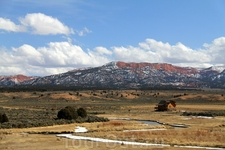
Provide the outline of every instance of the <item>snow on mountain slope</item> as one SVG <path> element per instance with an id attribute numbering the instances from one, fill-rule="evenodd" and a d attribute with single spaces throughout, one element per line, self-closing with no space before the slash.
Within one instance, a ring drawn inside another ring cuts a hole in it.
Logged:
<path id="1" fill-rule="evenodd" d="M 213 66 L 205 69 L 203 69 L 200 71 L 207 72 L 215 72 L 220 73 L 224 71 L 225 70 L 225 66 Z"/>
<path id="2" fill-rule="evenodd" d="M 21 78 L 0 78 L 0 86 L 11 86 L 19 84 L 28 86 L 29 85 L 56 85 L 84 87 L 115 88 L 142 88 L 160 86 L 171 86 L 198 87 L 217 87 L 224 88 L 225 85 L 223 83 L 225 76 L 225 72 L 223 67 L 212 67 L 204 69 L 199 69 L 188 67 L 183 67 L 175 66 L 170 64 L 162 63 L 136 63 L 134 62 L 128 63 L 117 61 L 119 62 L 111 62 L 102 66 L 98 67 L 81 69 L 76 69 L 65 73 L 42 77 L 34 77 L 36 78 L 28 77 L 22 81 Z"/>

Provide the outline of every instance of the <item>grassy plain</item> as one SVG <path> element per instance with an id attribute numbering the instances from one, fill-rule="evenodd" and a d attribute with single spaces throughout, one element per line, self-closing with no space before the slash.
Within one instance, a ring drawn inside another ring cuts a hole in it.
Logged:
<path id="1" fill-rule="evenodd" d="M 200 146 L 221 147 L 225 148 L 225 116 L 216 116 L 212 118 L 201 118 L 181 115 L 184 111 L 197 113 L 202 112 L 217 112 L 222 115 L 225 110 L 225 90 L 213 90 L 205 89 L 203 90 L 97 90 L 75 91 L 46 91 L 24 92 L 9 92 L 5 91 L 0 93 L 0 113 L 6 113 L 11 123 L 26 122 L 38 126 L 36 127 L 23 128 L 23 126 L 18 126 L 21 128 L 4 128 L 0 129 L 0 149 L 79 149 L 83 150 L 88 149 L 139 149 L 185 149 L 174 147 L 174 145 L 187 146 Z M 110 119 L 110 122 L 81 123 L 75 123 L 58 125 L 53 121 L 49 124 L 48 120 L 53 120 L 57 117 L 57 112 L 66 106 L 82 107 L 86 109 L 89 114 L 94 114 L 101 117 L 106 117 Z M 54 134 L 68 132 L 73 132 L 76 126 L 81 126 L 85 127 L 90 131 L 87 133 L 77 133 L 76 135 L 131 141 L 148 143 L 165 144 L 172 145 L 169 147 L 155 147 L 153 146 L 143 147 L 131 145 L 126 145 L 99 143 L 88 141 L 71 140 L 58 137 Z M 154 106 L 161 100 L 175 100 L 177 105 L 176 111 L 172 111 L 160 112 L 154 111 Z M 144 124 L 134 120 L 154 120 L 165 123 L 165 125 L 157 125 L 153 126 Z M 184 124 L 190 126 L 187 128 L 173 128 L 167 124 Z M 120 119 L 122 118 L 131 118 L 132 120 Z M 159 128 L 165 130 L 149 130 Z M 0 127 L 7 127 L 6 123 Z M 38 124 L 43 126 L 39 128 Z"/>

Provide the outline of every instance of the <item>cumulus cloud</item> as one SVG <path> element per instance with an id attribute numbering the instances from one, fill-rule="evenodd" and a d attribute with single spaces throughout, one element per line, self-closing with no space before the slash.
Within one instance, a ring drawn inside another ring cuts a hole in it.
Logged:
<path id="1" fill-rule="evenodd" d="M 68 27 L 58 20 L 58 19 L 51 16 L 48 16 L 44 14 L 40 13 L 31 13 L 33 14 L 28 14 L 24 17 L 19 18 L 20 25 L 17 25 L 9 19 L 0 18 L 0 29 L 2 30 L 16 32 L 31 32 L 32 34 L 45 35 L 50 35 L 63 34 L 65 35 L 74 34 L 74 33 L 73 29 Z M 85 33 L 92 32 L 86 28 L 80 33 L 84 35 Z"/>
<path id="2" fill-rule="evenodd" d="M 15 52 L 11 55 L 13 56 L 17 59 L 16 60 L 20 62 L 20 64 L 27 65 L 36 66 L 42 64 L 44 64 L 44 60 L 43 59 L 42 54 L 33 47 L 29 45 L 25 44 L 20 47 L 18 48 L 13 48 L 11 49 Z"/>
<path id="3" fill-rule="evenodd" d="M 201 50 L 194 50 L 186 46 L 179 42 L 178 43 L 174 45 L 170 45 L 169 43 L 164 43 L 160 41 L 157 41 L 153 39 L 146 39 L 146 41 L 144 42 L 139 43 L 139 47 L 114 47 L 112 48 L 116 59 L 119 60 L 133 61 L 140 62 L 149 62 L 153 63 L 158 62 L 177 64 L 182 64 L 187 66 L 191 64 L 191 65 L 196 64 L 213 64 L 217 62 L 212 62 L 212 57 L 210 53 L 209 49 Z M 211 47 L 216 45 L 214 41 Z M 215 50 L 212 51 L 215 52 Z"/>
<path id="4" fill-rule="evenodd" d="M 23 18 L 21 18 L 19 19 L 22 25 L 26 26 L 31 28 L 33 34 L 47 35 L 50 34 L 66 34 L 64 35 L 74 34 L 74 33 L 73 29 L 69 28 L 61 22 L 56 18 L 51 17 L 53 16 L 48 16 L 44 14 L 40 13 L 31 13 L 33 14 L 28 14 Z"/>
<path id="5" fill-rule="evenodd" d="M 142 49 L 139 47 L 135 47 L 129 46 L 131 47 L 112 47 L 114 56 L 115 54 L 115 59 L 117 60 L 121 60 L 129 62 L 162 62 L 161 56 L 160 56 L 156 53 Z"/>
<path id="6" fill-rule="evenodd" d="M 225 57 L 225 37 L 221 37 L 214 40 L 210 43 L 205 43 L 202 49 L 193 49 L 184 45 L 184 44 L 178 42 L 177 44 L 173 45 L 152 39 L 147 39 L 143 42 L 139 43 L 139 46 L 115 47 L 107 48 L 100 46 L 96 47 L 92 50 L 88 49 L 89 50 L 85 51 L 79 46 L 72 44 L 70 41 L 66 42 L 50 42 L 47 46 L 41 47 L 36 48 L 30 45 L 25 44 L 19 47 L 8 50 L 5 48 L 0 48 L 0 63 L 1 65 L 0 70 L 1 74 L 15 74 L 36 75 L 47 75 L 60 73 L 68 71 L 76 68 L 91 67 L 99 66 L 115 60 L 129 62 L 139 62 L 162 63 L 168 63 L 179 66 L 200 67 L 209 67 L 213 65 L 225 65 L 224 59 Z"/>
<path id="7" fill-rule="evenodd" d="M 112 55 L 112 51 L 109 50 L 104 47 L 98 46 L 100 47 L 95 47 L 95 49 L 94 50 L 101 55 L 105 55 L 103 54 L 108 55 Z"/>
<path id="8" fill-rule="evenodd" d="M 26 27 L 25 27 L 21 25 L 17 25 L 9 19 L 1 18 L 0 16 L 0 29 L 3 30 L 14 32 L 25 32 L 26 31 Z"/>
<path id="9" fill-rule="evenodd" d="M 225 59 L 225 37 L 219 37 L 221 38 L 216 38 L 218 39 L 213 40 L 212 44 L 207 44 L 206 42 L 203 46 L 205 47 L 205 52 L 206 50 L 209 55 L 210 55 L 210 59 L 213 63 L 218 64 L 225 64 L 224 57 Z"/>
<path id="10" fill-rule="evenodd" d="M 86 52 L 80 47 L 72 44 L 68 42 L 51 42 L 45 47 L 34 48 L 33 46 L 25 44 L 17 48 L 12 48 L 12 50 L 7 50 L 1 49 L 0 64 L 1 62 L 0 72 L 4 75 L 4 71 L 10 73 L 19 74 L 23 73 L 27 75 L 35 74 L 38 75 L 46 75 L 60 73 L 68 71 L 76 68 L 87 67 L 92 67 L 101 65 L 110 62 L 108 58 L 97 52 L 95 50 Z M 10 68 L 14 70 L 15 71 L 11 71 Z"/>

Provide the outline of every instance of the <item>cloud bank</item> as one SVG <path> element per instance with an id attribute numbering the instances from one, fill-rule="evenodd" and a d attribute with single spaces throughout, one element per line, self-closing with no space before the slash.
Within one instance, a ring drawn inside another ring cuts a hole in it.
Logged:
<path id="1" fill-rule="evenodd" d="M 76 45 L 73 45 L 69 42 L 51 42 L 45 47 L 34 48 L 33 46 L 25 44 L 17 48 L 12 48 L 12 50 L 7 50 L 3 48 L 0 51 L 1 54 L 0 59 L 0 63 L 1 65 L 0 70 L 1 74 L 15 74 L 36 75 L 47 75 L 60 73 L 77 68 L 97 66 L 101 65 L 110 61 L 108 59 L 103 53 L 96 50 L 86 52 L 80 47 Z"/>
<path id="2" fill-rule="evenodd" d="M 181 66 L 200 67 L 209 67 L 213 65 L 225 65 L 225 37 L 221 37 L 212 41 L 212 43 L 207 43 L 203 44 L 203 48 L 195 50 L 188 47 L 181 43 L 173 45 L 152 39 L 147 39 L 143 42 L 140 42 L 138 47 L 131 46 L 125 47 L 114 47 L 108 48 L 100 46 L 96 47 L 92 50 L 85 51 L 79 46 L 73 44 L 69 41 L 59 42 L 50 42 L 47 46 L 41 47 L 36 48 L 30 45 L 25 44 L 17 48 L 13 48 L 10 50 L 3 48 L 0 49 L 1 54 L 0 59 L 0 65 L 1 63 L 0 71 L 2 75 L 24 74 L 27 75 L 47 75 L 60 73 L 68 71 L 76 68 L 91 67 L 99 66 L 112 61 L 139 62 L 162 63 L 169 63 L 175 65 Z"/>
<path id="3" fill-rule="evenodd" d="M 156 63 L 154 62 L 163 63 L 169 63 L 180 66 L 201 67 L 209 67 L 215 65 L 225 65 L 225 60 L 224 62 L 225 54 L 225 37 L 221 37 L 214 40 L 213 40 L 211 44 L 204 43 L 202 49 L 192 49 L 179 42 L 178 43 L 174 45 L 170 45 L 169 43 L 164 43 L 160 41 L 157 41 L 153 39 L 147 39 L 143 42 L 139 43 L 139 47 L 112 47 L 113 51 L 116 60 L 121 60 L 139 62 L 147 62 Z"/>

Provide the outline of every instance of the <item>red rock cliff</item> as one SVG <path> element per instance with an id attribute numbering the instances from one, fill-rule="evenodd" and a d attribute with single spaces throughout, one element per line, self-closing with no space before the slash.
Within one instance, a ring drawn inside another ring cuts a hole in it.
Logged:
<path id="1" fill-rule="evenodd" d="M 8 76 L 4 76 L 0 77 L 0 80 L 4 79 L 5 77 L 5 79 L 16 80 L 19 82 L 21 82 L 29 80 L 33 78 L 34 77 L 30 77 L 26 76 L 19 74 L 21 75 Z"/>
<path id="2" fill-rule="evenodd" d="M 139 63 L 132 63 L 134 62 L 129 63 L 121 62 L 117 62 L 117 64 L 116 65 L 121 68 L 125 68 L 127 67 L 135 69 L 145 68 L 143 67 L 149 66 L 153 68 L 158 70 L 161 69 L 165 71 L 166 72 L 173 72 L 185 74 L 194 74 L 198 73 L 197 69 L 193 68 L 186 68 L 182 67 L 174 66 L 170 64 L 162 63 L 145 63 L 147 62 Z"/>

